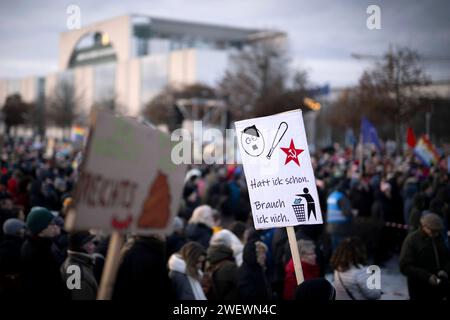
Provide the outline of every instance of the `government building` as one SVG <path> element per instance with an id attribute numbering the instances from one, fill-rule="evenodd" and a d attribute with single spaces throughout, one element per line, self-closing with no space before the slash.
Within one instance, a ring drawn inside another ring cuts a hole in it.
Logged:
<path id="1" fill-rule="evenodd" d="M 247 29 L 164 19 L 140 15 L 125 15 L 61 33 L 59 43 L 59 66 L 57 71 L 42 77 L 28 77 L 20 79 L 0 79 L 0 100 L 2 105 L 8 95 L 19 93 L 24 101 L 45 105 L 45 100 L 51 98 L 62 84 L 73 88 L 80 114 L 87 115 L 92 106 L 110 104 L 122 107 L 122 113 L 132 116 L 139 116 L 144 106 L 167 85 L 179 86 L 197 83 L 214 86 L 223 75 L 227 68 L 230 56 L 256 41 L 267 39 L 285 41 L 286 33 L 270 30 Z"/>

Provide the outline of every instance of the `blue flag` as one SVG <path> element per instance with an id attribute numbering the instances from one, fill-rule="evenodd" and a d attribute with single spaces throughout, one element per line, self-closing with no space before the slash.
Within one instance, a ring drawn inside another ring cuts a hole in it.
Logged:
<path id="1" fill-rule="evenodd" d="M 346 146 L 353 147 L 351 148 L 355 147 L 355 146 L 357 142 L 356 138 L 352 129 L 347 129 L 345 133 L 345 142 Z"/>
<path id="2" fill-rule="evenodd" d="M 381 145 L 379 140 L 378 137 L 377 131 L 373 124 L 367 119 L 363 116 L 361 123 L 362 144 L 363 143 L 372 143 L 376 146 L 379 151 L 381 150 Z"/>

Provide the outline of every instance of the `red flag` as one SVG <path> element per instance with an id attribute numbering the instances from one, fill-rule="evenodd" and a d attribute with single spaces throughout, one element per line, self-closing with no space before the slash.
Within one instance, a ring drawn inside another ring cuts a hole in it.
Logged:
<path id="1" fill-rule="evenodd" d="M 416 144 L 416 138 L 414 134 L 413 130 L 410 126 L 407 131 L 407 143 L 410 148 L 414 148 Z"/>

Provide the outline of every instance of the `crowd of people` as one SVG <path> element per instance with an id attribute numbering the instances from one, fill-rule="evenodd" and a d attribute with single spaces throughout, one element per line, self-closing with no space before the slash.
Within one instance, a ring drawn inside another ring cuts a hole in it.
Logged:
<path id="1" fill-rule="evenodd" d="M 120 255 L 120 263 L 111 299 L 246 300 L 290 300 L 295 299 L 350 300 L 381 299 L 382 288 L 368 288 L 367 265 L 383 266 L 393 255 L 399 255 L 399 269 L 407 278 L 410 299 L 449 299 L 450 256 L 448 239 L 450 194 L 449 171 L 441 162 L 431 167 L 424 166 L 409 152 L 403 154 L 370 152 L 361 160 L 354 150 L 334 146 L 316 153 L 312 158 L 324 224 L 294 227 L 305 281 L 298 285 L 285 228 L 254 230 L 251 206 L 242 165 L 193 165 L 187 173 L 178 214 L 174 220 L 174 232 L 166 237 L 129 235 Z M 47 297 L 58 299 L 96 299 L 110 236 L 98 231 L 80 231 L 69 233 L 63 229 L 67 210 L 72 204 L 71 192 L 77 180 L 80 151 L 69 143 L 59 143 L 49 154 L 46 143 L 37 143 L 30 139 L 8 138 L 3 141 L 1 155 L 0 206 L 0 295 L 10 298 Z M 74 265 L 81 271 L 81 283 L 72 279 Z M 325 274 L 332 274 L 332 282 L 325 279 Z"/>

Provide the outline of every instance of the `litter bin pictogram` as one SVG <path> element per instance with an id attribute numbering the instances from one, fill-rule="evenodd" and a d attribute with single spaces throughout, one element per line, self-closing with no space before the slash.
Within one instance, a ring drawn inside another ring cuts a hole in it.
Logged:
<path id="1" fill-rule="evenodd" d="M 304 222 L 306 221 L 305 210 L 304 204 L 301 203 L 301 198 L 297 198 L 292 206 L 298 222 Z"/>

